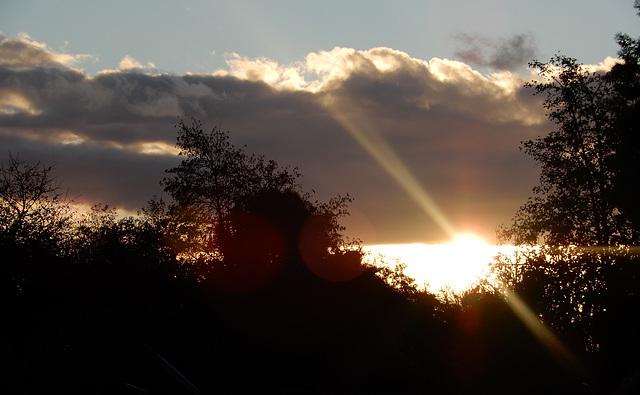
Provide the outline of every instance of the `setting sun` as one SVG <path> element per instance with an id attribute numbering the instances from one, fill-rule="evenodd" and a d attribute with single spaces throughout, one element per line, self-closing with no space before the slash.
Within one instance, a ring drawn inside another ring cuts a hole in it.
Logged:
<path id="1" fill-rule="evenodd" d="M 476 280 L 485 276 L 493 257 L 500 251 L 500 247 L 488 244 L 481 238 L 472 234 L 464 234 L 457 237 L 450 242 L 438 244 L 404 244 L 368 246 L 364 248 L 369 262 L 375 263 L 376 257 L 382 261 L 393 265 L 397 263 L 406 264 L 405 274 L 415 279 L 418 286 L 436 292 L 443 288 L 458 292 L 465 290 Z"/>

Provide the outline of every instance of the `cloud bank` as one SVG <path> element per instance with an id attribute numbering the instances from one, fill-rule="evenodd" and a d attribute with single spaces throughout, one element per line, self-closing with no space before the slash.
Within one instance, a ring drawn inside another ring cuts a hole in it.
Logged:
<path id="1" fill-rule="evenodd" d="M 490 234 L 501 223 L 509 220 L 535 183 L 538 175 L 530 160 L 517 150 L 521 140 L 532 138 L 548 129 L 538 98 L 522 88 L 524 80 L 532 78 L 502 71 L 486 76 L 460 61 L 435 58 L 423 60 L 390 48 L 375 48 L 365 51 L 341 48 L 311 53 L 295 64 L 283 65 L 265 58 L 250 59 L 237 54 L 227 54 L 228 68 L 207 74 L 177 75 L 158 73 L 152 63 L 143 64 L 128 55 L 117 69 L 89 75 L 72 67 L 83 55 L 59 54 L 26 36 L 13 39 L 0 37 L 0 144 L 0 159 L 5 160 L 10 150 L 25 159 L 57 164 L 58 175 L 71 194 L 87 204 L 102 202 L 134 211 L 142 207 L 155 194 L 162 194 L 160 183 L 164 170 L 175 165 L 176 117 L 196 117 L 210 127 L 217 125 L 230 131 L 235 145 L 247 145 L 247 151 L 275 159 L 282 165 L 298 166 L 305 177 L 302 181 L 307 190 L 315 189 L 320 199 L 347 192 L 355 198 L 347 225 L 353 234 L 368 243 L 426 242 L 446 238 L 446 233 L 406 189 L 396 174 L 403 174 L 428 195 L 455 229 L 473 229 Z M 384 155 L 395 157 L 384 165 Z M 404 169 L 395 174 L 394 166 Z"/>

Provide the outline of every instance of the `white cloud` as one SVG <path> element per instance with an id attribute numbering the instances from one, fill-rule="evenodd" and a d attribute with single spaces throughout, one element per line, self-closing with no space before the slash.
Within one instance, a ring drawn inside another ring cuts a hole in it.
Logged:
<path id="1" fill-rule="evenodd" d="M 0 66 L 15 69 L 22 69 L 34 66 L 62 66 L 71 67 L 81 63 L 90 61 L 95 62 L 98 58 L 89 54 L 76 54 L 58 53 L 50 49 L 45 43 L 41 43 L 31 39 L 29 35 L 25 33 L 20 33 L 16 39 L 8 39 L 0 34 Z"/>
<path id="2" fill-rule="evenodd" d="M 363 51 L 337 47 L 331 50 L 308 54 L 303 62 L 290 65 L 281 65 L 267 58 L 252 59 L 235 54 L 228 55 L 229 72 L 218 72 L 219 76 L 229 75 L 244 80 L 263 82 L 277 89 L 300 90 L 315 93 L 321 92 L 348 96 L 354 94 L 345 90 L 356 89 L 370 93 L 359 100 L 375 101 L 376 97 L 385 101 L 402 100 L 403 107 L 412 105 L 427 109 L 437 105 L 460 113 L 495 122 L 520 122 L 530 125 L 544 122 L 544 115 L 530 112 L 527 103 L 523 103 L 517 96 L 525 81 L 523 76 L 505 71 L 484 75 L 462 62 L 445 59 L 433 58 L 428 61 L 412 58 L 404 52 L 383 47 Z"/>
<path id="3" fill-rule="evenodd" d="M 119 63 L 117 69 L 104 69 L 97 72 L 96 75 L 102 75 L 115 73 L 122 72 L 140 72 L 151 75 L 160 75 L 159 73 L 155 72 L 157 68 L 154 62 L 148 62 L 144 64 L 131 56 L 127 54 L 123 58 Z"/>
<path id="4" fill-rule="evenodd" d="M 119 69 L 124 71 L 127 70 L 138 69 L 142 69 L 146 66 L 139 62 L 129 55 L 125 55 L 125 57 L 120 61 L 119 65 Z"/>
<path id="5" fill-rule="evenodd" d="M 357 51 L 351 48 L 342 48 L 336 47 L 330 51 L 322 51 L 315 53 L 309 53 L 305 58 L 305 70 L 309 72 L 317 75 L 318 79 L 315 83 L 311 84 L 312 90 L 319 90 L 324 85 L 330 81 L 341 80 L 347 77 L 354 69 L 359 68 L 360 60 L 362 60 Z"/>
<path id="6" fill-rule="evenodd" d="M 586 65 L 587 68 L 592 72 L 605 72 L 605 73 L 611 70 L 611 68 L 617 64 L 622 62 L 622 60 L 617 58 L 607 57 L 602 61 L 597 64 L 593 65 Z"/>
<path id="7" fill-rule="evenodd" d="M 233 53 L 226 55 L 226 62 L 229 68 L 229 74 L 237 78 L 253 81 L 259 81 L 264 82 L 275 87 L 287 89 L 301 89 L 307 84 L 301 74 L 299 68 L 294 66 L 280 66 L 277 62 L 264 57 L 256 59 L 252 59 Z"/>

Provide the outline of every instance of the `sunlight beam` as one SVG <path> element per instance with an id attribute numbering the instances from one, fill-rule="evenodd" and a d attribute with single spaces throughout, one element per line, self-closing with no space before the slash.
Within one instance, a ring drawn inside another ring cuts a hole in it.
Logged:
<path id="1" fill-rule="evenodd" d="M 566 368 L 576 373 L 584 374 L 585 368 L 581 363 L 573 354 L 558 338 L 522 300 L 512 291 L 505 286 L 502 292 L 506 299 L 508 305 L 527 328 L 538 340 L 556 359 L 560 363 Z"/>
<path id="2" fill-rule="evenodd" d="M 337 103 L 329 100 L 324 104 L 333 117 L 398 184 L 453 240 L 459 244 L 480 241 L 474 239 L 458 235 L 447 218 L 427 192 L 418 182 L 405 165 L 357 107 L 350 103 Z M 584 374 L 585 370 L 584 366 L 560 340 L 517 295 L 504 286 L 502 292 L 506 299 L 508 305 L 526 327 L 537 339 L 565 368 L 577 373 Z"/>
<path id="3" fill-rule="evenodd" d="M 329 101 L 324 104 L 330 113 L 344 128 L 365 150 L 398 184 L 418 205 L 443 230 L 452 238 L 456 237 L 456 232 L 447 218 L 427 192 L 414 177 L 411 172 L 371 124 L 363 113 L 354 105 Z"/>

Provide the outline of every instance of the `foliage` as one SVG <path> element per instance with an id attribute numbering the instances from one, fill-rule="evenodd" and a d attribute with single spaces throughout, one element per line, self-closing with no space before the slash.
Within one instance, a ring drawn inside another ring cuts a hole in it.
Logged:
<path id="1" fill-rule="evenodd" d="M 532 81 L 527 86 L 535 89 L 536 94 L 546 94 L 544 103 L 548 118 L 557 125 L 557 129 L 542 137 L 524 142 L 522 149 L 541 165 L 540 184 L 533 189 L 534 196 L 517 212 L 510 227 L 502 228 L 502 238 L 520 244 L 530 244 L 595 246 L 635 244 L 640 240 L 640 211 L 636 203 L 640 197 L 640 189 L 637 181 L 640 176 L 640 135 L 638 128 L 640 118 L 640 41 L 619 33 L 616 38 L 620 48 L 619 55 L 622 61 L 606 73 L 591 71 L 572 58 L 558 54 L 548 63 L 532 62 L 531 66 L 537 70 L 543 81 Z"/>
<path id="2" fill-rule="evenodd" d="M 0 286 L 3 293 L 25 292 L 36 279 L 40 279 L 47 270 L 51 269 L 47 263 L 62 258 L 67 252 L 67 243 L 70 238 L 69 229 L 72 219 L 72 203 L 61 190 L 61 185 L 52 175 L 53 167 L 44 166 L 39 162 L 32 164 L 10 154 L 9 160 L 0 166 L 0 247 L 3 257 L 0 266 Z"/>
<path id="3" fill-rule="evenodd" d="M 370 264 L 374 269 L 377 276 L 384 280 L 386 284 L 408 298 L 415 298 L 419 293 L 418 286 L 413 278 L 407 275 L 405 271 L 407 267 L 406 263 L 402 263 L 399 259 L 393 259 L 381 254 L 373 256 L 370 260 Z"/>
<path id="4" fill-rule="evenodd" d="M 166 190 L 174 200 L 165 213 L 161 202 L 155 202 L 155 211 L 162 224 L 167 242 L 183 263 L 183 273 L 201 280 L 211 279 L 219 284 L 223 282 L 245 288 L 255 278 L 257 284 L 281 270 L 283 266 L 299 265 L 324 278 L 341 279 L 352 278 L 364 270 L 361 261 L 362 254 L 357 240 L 348 240 L 341 235 L 344 230 L 338 220 L 348 214 L 347 205 L 352 201 L 349 196 L 337 196 L 326 203 L 314 202 L 300 188 L 297 169 L 282 168 L 273 160 L 267 161 L 261 156 L 247 155 L 244 150 L 235 148 L 229 141 L 229 134 L 215 127 L 210 133 L 205 133 L 200 122 L 194 120 L 190 127 L 181 120 L 178 126 L 179 131 L 177 144 L 181 151 L 179 155 L 186 157 L 178 167 L 166 171 L 174 176 L 162 180 Z"/>
<path id="5" fill-rule="evenodd" d="M 611 129 L 614 115 L 611 111 L 611 87 L 602 75 L 588 70 L 574 59 L 559 54 L 548 63 L 534 62 L 530 65 L 546 80 L 542 82 L 533 82 L 526 85 L 534 88 L 537 94 L 546 94 L 544 106 L 548 111 L 547 117 L 559 127 L 545 136 L 524 142 L 523 149 L 541 165 L 540 184 L 533 189 L 534 196 L 517 212 L 512 225 L 505 233 L 506 238 L 513 237 L 516 244 L 584 245 L 606 245 L 628 241 L 628 228 L 611 200 L 615 170 L 613 159 L 616 153 Z"/>
<path id="6" fill-rule="evenodd" d="M 558 127 L 543 137 L 524 142 L 521 148 L 541 166 L 540 184 L 533 189 L 533 196 L 517 212 L 510 226 L 498 229 L 503 242 L 510 242 L 523 247 L 513 258 L 502 256 L 494 265 L 498 277 L 526 302 L 530 309 L 572 349 L 595 364 L 594 368 L 603 376 L 619 377 L 624 374 L 631 374 L 636 367 L 633 355 L 640 351 L 640 343 L 635 336 L 618 337 L 623 333 L 640 330 L 640 321 L 633 312 L 640 307 L 639 291 L 637 281 L 640 262 L 636 247 L 640 239 L 639 179 L 640 172 L 640 41 L 620 33 L 616 38 L 620 48 L 620 62 L 607 72 L 594 72 L 565 55 L 556 55 L 548 64 L 535 61 L 531 65 L 544 80 L 527 83 L 536 93 L 545 95 L 544 107 L 548 110 L 547 116 Z"/>
<path id="7" fill-rule="evenodd" d="M 613 164 L 617 170 L 614 180 L 613 201 L 624 216 L 631 224 L 634 232 L 632 239 L 636 243 L 640 238 L 637 233 L 640 228 L 640 208 L 637 203 L 640 198 L 640 147 L 640 134 L 637 129 L 640 124 L 640 40 L 632 38 L 624 34 L 618 34 L 616 39 L 620 47 L 619 56 L 623 62 L 614 66 L 606 77 L 615 94 L 612 101 L 612 110 L 615 115 L 613 126 L 613 132 L 615 139 L 615 148 L 616 154 Z M 636 8 L 640 9 L 640 3 L 636 3 Z"/>
<path id="8" fill-rule="evenodd" d="M 220 259 L 216 238 L 216 229 L 222 219 L 242 197 L 251 195 L 262 189 L 287 190 L 299 191 L 297 169 L 280 168 L 275 161 L 267 161 L 261 156 L 247 155 L 242 148 L 236 148 L 229 142 L 229 134 L 216 127 L 206 134 L 202 129 L 202 123 L 193 119 L 190 126 L 179 120 L 177 146 L 180 150 L 179 156 L 185 157 L 179 166 L 165 171 L 172 176 L 162 179 L 165 190 L 173 199 L 174 203 L 170 208 L 171 214 L 177 223 L 171 224 L 179 234 L 176 244 L 182 247 L 178 252 L 189 261 Z"/>
<path id="9" fill-rule="evenodd" d="M 163 245 L 162 229 L 150 215 L 119 217 L 115 208 L 102 204 L 96 204 L 76 222 L 74 229 L 74 242 L 72 250 L 76 253 L 74 260 L 78 263 L 86 265 L 98 265 L 120 269 L 130 272 L 135 269 L 148 269 L 169 265 L 173 258 L 171 250 Z M 122 265 L 133 257 L 135 257 L 137 267 L 131 267 L 123 268 Z"/>
<path id="10" fill-rule="evenodd" d="M 0 166 L 0 234 L 18 244 L 26 243 L 30 240 L 36 239 L 49 241 L 53 249 L 71 220 L 71 202 L 61 190 L 61 185 L 52 175 L 53 167 L 44 166 L 39 162 L 32 164 L 15 157 L 10 154 L 8 162 Z"/>

